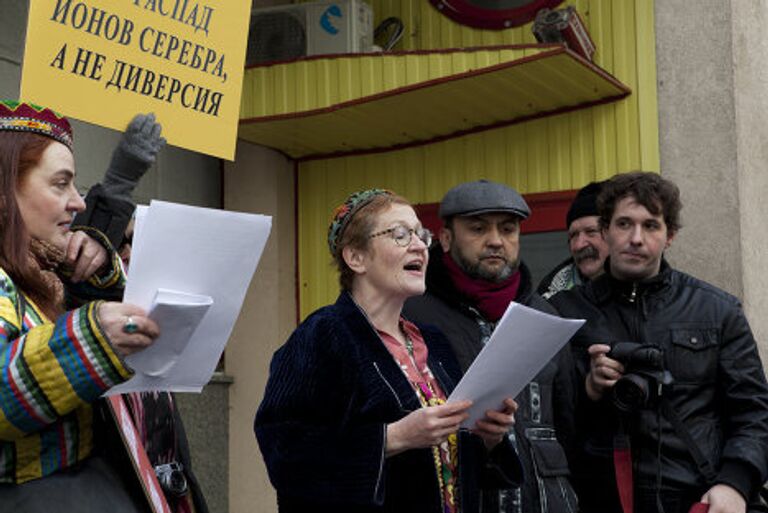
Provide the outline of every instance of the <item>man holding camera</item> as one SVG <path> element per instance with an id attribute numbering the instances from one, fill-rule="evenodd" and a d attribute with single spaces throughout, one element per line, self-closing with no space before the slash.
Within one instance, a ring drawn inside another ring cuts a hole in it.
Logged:
<path id="1" fill-rule="evenodd" d="M 768 475 L 768 386 L 752 333 L 738 300 L 718 288 L 671 268 L 662 256 L 679 229 L 680 200 L 678 186 L 656 174 L 637 172 L 618 175 L 606 182 L 597 202 L 609 255 L 605 274 L 584 286 L 557 294 L 550 300 L 563 316 L 588 320 L 571 342 L 583 388 L 577 409 L 576 454 L 571 464 L 582 513 L 617 513 L 633 511 L 641 513 L 687 513 L 696 502 L 708 503 L 709 513 L 743 513 Z"/>

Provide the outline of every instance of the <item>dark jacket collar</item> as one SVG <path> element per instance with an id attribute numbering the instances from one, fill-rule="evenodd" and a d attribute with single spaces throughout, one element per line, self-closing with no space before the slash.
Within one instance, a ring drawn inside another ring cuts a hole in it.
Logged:
<path id="1" fill-rule="evenodd" d="M 430 250 L 430 255 L 426 278 L 427 292 L 435 295 L 451 306 L 467 308 L 472 302 L 464 296 L 460 290 L 456 289 L 442 260 L 443 256 L 443 250 L 439 244 L 435 244 Z M 523 304 L 527 304 L 534 292 L 531 274 L 524 262 L 520 261 L 518 269 L 521 275 L 520 283 L 515 301 Z"/>
<path id="2" fill-rule="evenodd" d="M 398 397 L 401 404 L 406 411 L 418 409 L 420 405 L 411 385 L 391 355 L 371 322 L 364 311 L 354 300 L 350 292 L 341 292 L 334 306 L 340 322 L 351 332 L 357 343 L 364 345 L 366 352 L 382 377 L 389 385 Z M 455 378 L 460 377 L 460 373 L 452 378 L 443 369 L 443 360 L 451 358 L 455 359 L 447 344 L 435 345 L 433 340 L 435 336 L 433 328 L 417 324 L 423 338 L 428 348 L 428 366 L 435 376 L 447 396 L 456 384 Z M 446 365 L 452 369 L 458 369 L 457 364 L 447 360 Z"/>
<path id="3" fill-rule="evenodd" d="M 363 343 L 367 345 L 374 355 L 382 358 L 389 357 L 389 353 L 382 341 L 378 333 L 364 311 L 354 300 L 350 292 L 343 291 L 339 296 L 335 304 L 337 314 L 343 324 Z"/>
<path id="4" fill-rule="evenodd" d="M 662 258 L 660 269 L 659 273 L 649 278 L 638 281 L 628 281 L 620 280 L 612 275 L 610 271 L 610 261 L 608 257 L 605 262 L 605 273 L 588 284 L 598 302 L 605 302 L 612 298 L 619 297 L 626 299 L 633 297 L 642 297 L 654 294 L 664 289 L 669 286 L 673 277 L 673 270 L 666 260 Z"/>

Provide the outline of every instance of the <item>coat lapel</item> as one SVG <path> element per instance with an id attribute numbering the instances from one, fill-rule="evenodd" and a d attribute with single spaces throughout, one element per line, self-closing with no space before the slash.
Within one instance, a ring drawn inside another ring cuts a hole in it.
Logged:
<path id="1" fill-rule="evenodd" d="M 339 297 L 336 303 L 345 323 L 356 337 L 358 343 L 364 346 L 362 353 L 368 356 L 371 360 L 371 364 L 376 367 L 384 383 L 395 395 L 397 400 L 405 411 L 412 411 L 421 407 L 415 392 L 396 362 L 385 346 L 375 329 L 362 310 L 354 301 L 349 293 L 344 292 Z"/>

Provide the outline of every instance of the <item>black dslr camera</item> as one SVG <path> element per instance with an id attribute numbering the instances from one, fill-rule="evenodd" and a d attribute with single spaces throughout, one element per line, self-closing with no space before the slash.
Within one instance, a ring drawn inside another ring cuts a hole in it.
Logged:
<path id="1" fill-rule="evenodd" d="M 671 385 L 673 381 L 672 375 L 664 369 L 663 354 L 660 348 L 650 345 L 645 345 L 632 342 L 618 342 L 611 349 L 607 356 L 622 363 L 625 368 L 625 373 L 615 384 L 613 388 L 613 401 L 616 408 L 622 412 L 629 413 L 645 408 L 653 407 L 661 394 L 661 386 Z"/>

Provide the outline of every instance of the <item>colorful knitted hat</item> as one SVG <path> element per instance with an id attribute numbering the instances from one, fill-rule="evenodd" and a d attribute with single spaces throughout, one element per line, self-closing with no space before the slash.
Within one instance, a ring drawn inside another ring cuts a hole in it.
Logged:
<path id="1" fill-rule="evenodd" d="M 73 136 L 70 124 L 66 117 L 60 115 L 51 109 L 24 102 L 8 100 L 0 100 L 0 131 L 15 131 L 32 132 L 49 137 L 63 144 L 72 150 L 73 146 Z"/>
<path id="2" fill-rule="evenodd" d="M 368 189 L 370 190 L 359 191 L 352 194 L 340 205 L 334 209 L 332 221 L 328 230 L 328 244 L 332 255 L 336 255 L 337 245 L 340 240 L 344 230 L 355 213 L 368 204 L 376 197 L 382 195 L 392 195 L 392 191 L 381 189 Z"/>

